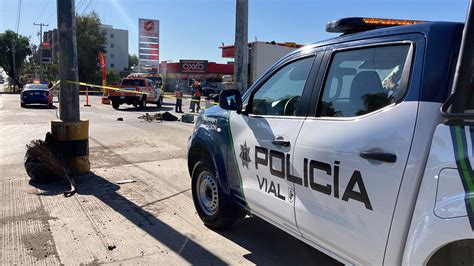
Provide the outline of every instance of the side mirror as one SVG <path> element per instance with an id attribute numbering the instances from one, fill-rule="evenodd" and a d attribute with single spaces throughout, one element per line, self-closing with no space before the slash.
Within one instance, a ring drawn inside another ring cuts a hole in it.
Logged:
<path id="1" fill-rule="evenodd" d="M 219 100 L 219 105 L 222 109 L 229 110 L 233 110 L 238 112 L 236 113 L 241 113 L 242 109 L 242 99 L 240 91 L 235 89 L 227 89 L 229 90 L 224 90 L 220 93 Z"/>

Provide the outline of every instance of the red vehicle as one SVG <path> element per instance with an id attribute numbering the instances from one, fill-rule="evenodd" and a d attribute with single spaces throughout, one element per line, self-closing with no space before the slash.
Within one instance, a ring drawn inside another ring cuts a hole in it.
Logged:
<path id="1" fill-rule="evenodd" d="M 126 78 L 122 80 L 120 85 L 116 87 L 121 90 L 109 90 L 109 99 L 112 103 L 113 109 L 118 109 L 121 104 L 126 104 L 141 108 L 145 108 L 147 103 L 155 104 L 159 107 L 161 107 L 161 100 L 160 89 L 155 82 L 151 80 L 146 78 L 137 77 L 135 78 Z"/>
<path id="2" fill-rule="evenodd" d="M 21 93 L 21 107 L 25 107 L 28 104 L 45 104 L 52 109 L 53 103 L 52 104 L 53 99 L 53 95 L 52 90 L 48 89 L 48 86 L 45 84 L 26 84 L 24 88 Z"/>

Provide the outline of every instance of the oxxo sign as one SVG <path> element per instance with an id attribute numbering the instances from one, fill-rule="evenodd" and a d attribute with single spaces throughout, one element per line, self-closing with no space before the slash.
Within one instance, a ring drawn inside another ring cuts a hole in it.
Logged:
<path id="1" fill-rule="evenodd" d="M 180 72 L 183 73 L 207 73 L 208 63 L 208 61 L 204 60 L 180 60 Z"/>

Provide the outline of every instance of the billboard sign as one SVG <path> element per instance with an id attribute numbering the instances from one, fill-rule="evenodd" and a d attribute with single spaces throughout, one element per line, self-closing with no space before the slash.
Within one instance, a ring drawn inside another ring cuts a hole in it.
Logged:
<path id="1" fill-rule="evenodd" d="M 139 66 L 142 72 L 159 72 L 159 20 L 147 19 L 139 18 L 139 56 Z"/>
<path id="2" fill-rule="evenodd" d="M 208 71 L 208 61 L 206 60 L 180 60 L 180 72 L 183 73 L 207 73 Z"/>

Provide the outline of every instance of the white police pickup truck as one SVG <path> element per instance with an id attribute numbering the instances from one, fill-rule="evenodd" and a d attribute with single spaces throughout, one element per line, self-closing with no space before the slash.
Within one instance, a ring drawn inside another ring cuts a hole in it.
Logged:
<path id="1" fill-rule="evenodd" d="M 348 18 L 327 24 L 327 31 L 344 33 L 342 36 L 302 48 L 286 56 L 269 69 L 242 97 L 238 90 L 226 90 L 221 93 L 219 106 L 207 109 L 200 114 L 188 144 L 188 166 L 191 177 L 194 203 L 200 217 L 207 226 L 214 228 L 228 227 L 237 219 L 249 213 L 260 217 L 306 243 L 346 264 L 384 265 L 472 265 L 474 261 L 474 155 L 474 114 L 464 110 L 474 109 L 474 88 L 471 79 L 474 38 L 472 26 L 463 28 L 462 23 L 391 20 L 368 18 Z"/>

